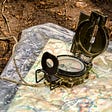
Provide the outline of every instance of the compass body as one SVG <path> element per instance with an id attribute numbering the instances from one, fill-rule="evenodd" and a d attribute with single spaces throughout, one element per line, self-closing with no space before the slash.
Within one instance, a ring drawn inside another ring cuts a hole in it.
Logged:
<path id="1" fill-rule="evenodd" d="M 77 57 L 76 57 L 69 55 L 61 55 L 57 57 L 59 58 L 58 59 L 59 63 L 57 76 L 61 79 L 62 82 L 61 83 L 62 85 L 66 85 L 67 87 L 71 87 L 75 85 L 79 84 L 83 82 L 86 77 L 87 79 L 87 74 L 89 73 L 86 73 L 88 68 L 87 69 L 87 64 L 82 60 Z"/>
<path id="2" fill-rule="evenodd" d="M 75 36 L 74 34 L 72 45 L 70 51 L 74 54 L 72 55 L 61 55 L 57 56 L 57 57 L 50 53 L 46 52 L 43 54 L 41 63 L 42 65 L 42 71 L 44 71 L 44 77 L 46 80 L 46 82 L 49 86 L 50 84 L 50 89 L 53 89 L 62 85 L 69 87 L 73 87 L 73 86 L 84 82 L 84 81 L 87 77 L 88 79 L 89 71 L 92 67 L 92 61 L 95 57 L 103 52 L 107 47 L 109 42 L 109 38 L 107 30 L 105 26 L 105 25 L 107 18 L 107 17 L 102 14 L 98 12 L 94 11 L 95 12 L 92 12 L 90 16 L 86 15 L 83 13 L 80 14 L 80 17 L 78 26 L 76 32 Z M 37 80 L 37 75 L 38 69 L 36 72 L 36 78 Z M 49 58 L 52 62 L 52 63 L 48 61 Z M 40 82 L 38 81 L 36 80 L 36 82 Z"/>

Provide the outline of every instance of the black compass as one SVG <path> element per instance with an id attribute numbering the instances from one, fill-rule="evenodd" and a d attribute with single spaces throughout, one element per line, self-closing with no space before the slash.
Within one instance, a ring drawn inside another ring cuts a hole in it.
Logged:
<path id="1" fill-rule="evenodd" d="M 109 42 L 109 38 L 107 30 L 105 26 L 106 20 L 107 20 L 107 16 L 105 16 L 102 14 L 96 11 L 93 11 L 90 16 L 86 15 L 83 13 L 80 14 L 79 24 L 78 25 L 75 36 L 74 35 L 72 44 L 70 52 L 71 51 L 73 54 L 74 55 L 65 55 L 53 56 L 55 55 L 48 53 L 50 52 L 45 52 L 42 57 L 41 66 L 42 64 L 42 69 L 36 70 L 36 75 L 35 73 L 36 81 L 37 83 L 41 81 L 42 80 L 37 80 L 37 74 L 40 72 L 44 72 L 44 76 L 43 79 L 45 79 L 47 85 L 50 85 L 50 89 L 53 89 L 62 85 L 69 87 L 73 87 L 73 86 L 84 82 L 84 80 L 88 78 L 89 74 L 89 71 L 92 67 L 92 61 L 95 57 L 103 52 L 107 47 Z"/>

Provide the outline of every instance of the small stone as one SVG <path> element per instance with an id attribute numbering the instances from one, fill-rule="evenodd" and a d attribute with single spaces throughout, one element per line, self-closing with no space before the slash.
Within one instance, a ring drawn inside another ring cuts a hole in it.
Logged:
<path id="1" fill-rule="evenodd" d="M 74 29 L 76 29 L 76 25 L 75 23 L 72 27 L 72 29 L 76 30 Z"/>
<path id="2" fill-rule="evenodd" d="M 45 5 L 46 3 L 42 1 L 40 1 L 40 2 L 41 5 Z"/>
<path id="3" fill-rule="evenodd" d="M 80 2 L 76 2 L 75 6 L 76 4 L 76 7 L 80 8 L 84 8 L 88 6 L 87 5 L 85 2 L 79 1 Z"/>
<path id="4" fill-rule="evenodd" d="M 18 20 L 20 17 L 19 15 L 15 15 Z"/>
<path id="5" fill-rule="evenodd" d="M 62 11 L 58 11 L 57 14 L 59 15 L 63 15 Z"/>

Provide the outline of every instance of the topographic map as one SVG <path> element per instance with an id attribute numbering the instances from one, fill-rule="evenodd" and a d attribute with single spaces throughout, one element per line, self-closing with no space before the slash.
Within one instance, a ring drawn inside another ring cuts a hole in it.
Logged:
<path id="1" fill-rule="evenodd" d="M 71 88 L 61 87 L 55 89 L 51 91 L 48 86 L 45 85 L 43 81 L 38 84 L 37 83 L 38 87 L 34 87 L 20 86 L 8 110 L 8 112 L 112 112 L 112 53 L 105 51 L 105 52 L 98 56 L 93 60 L 93 66 L 89 74 L 89 78 L 82 84 L 75 86 Z M 42 51 L 34 64 L 25 78 L 26 81 L 31 83 L 35 83 L 35 70 L 41 68 L 41 60 L 42 54 L 46 51 L 47 51 L 57 56 L 57 55 L 66 54 L 70 54 L 70 52 L 69 52 L 71 44 L 69 44 L 63 41 L 55 39 L 49 39 L 49 40 Z"/>

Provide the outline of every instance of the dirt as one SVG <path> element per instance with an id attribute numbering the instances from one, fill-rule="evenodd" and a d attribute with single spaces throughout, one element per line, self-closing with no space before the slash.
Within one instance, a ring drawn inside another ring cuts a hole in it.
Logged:
<path id="1" fill-rule="evenodd" d="M 0 18 L 0 37 L 4 37 L 15 36 L 19 41 L 20 37 L 20 34 L 22 30 L 32 26 L 41 24 L 45 23 L 50 22 L 54 23 L 69 29 L 75 31 L 78 21 L 80 13 L 81 12 L 85 12 L 86 14 L 90 14 L 92 10 L 97 10 L 102 12 L 106 15 L 108 15 L 108 20 L 106 24 L 107 27 L 109 31 L 110 37 L 111 40 L 112 36 L 112 5 L 111 0 L 109 3 L 109 0 L 106 2 L 105 2 L 101 0 L 65 0 L 7 0 L 5 4 L 5 8 L 4 12 L 3 12 L 6 18 L 11 30 L 11 31 L 9 34 L 7 27 L 6 22 L 5 22 L 1 13 Z M 0 75 L 3 69 L 6 65 L 11 55 L 12 48 L 14 44 L 14 40 L 13 39 L 9 39 L 5 40 L 0 40 Z M 1 1 L 0 2 L 0 9 L 2 8 L 2 4 L 3 0 Z"/>

